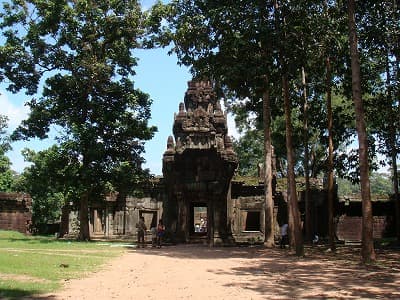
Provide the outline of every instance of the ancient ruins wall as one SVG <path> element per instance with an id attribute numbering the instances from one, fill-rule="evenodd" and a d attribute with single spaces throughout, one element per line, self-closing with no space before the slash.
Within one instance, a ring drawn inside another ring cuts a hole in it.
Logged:
<path id="1" fill-rule="evenodd" d="M 109 220 L 112 220 L 112 235 L 121 235 L 123 234 L 136 236 L 136 226 L 134 226 L 138 223 L 140 215 L 144 217 L 146 226 L 147 226 L 149 232 L 152 225 L 156 226 L 163 213 L 162 206 L 162 202 L 154 198 L 148 197 L 143 198 L 131 197 L 126 198 L 126 208 L 115 212 L 114 216 Z"/>
<path id="2" fill-rule="evenodd" d="M 0 192 L 0 229 L 7 230 L 13 230 L 18 231 L 22 233 L 27 233 L 31 222 L 32 214 L 32 201 L 29 195 L 25 194 L 17 193 L 8 193 Z"/>
<path id="3" fill-rule="evenodd" d="M 362 237 L 362 217 L 358 216 L 348 216 L 344 215 L 339 218 L 337 229 L 337 235 L 340 240 L 349 242 L 350 241 L 361 241 Z M 376 239 L 380 239 L 388 236 L 388 228 L 392 226 L 391 222 L 390 217 L 384 216 L 373 216 L 373 237 Z"/>
<path id="4" fill-rule="evenodd" d="M 247 196 L 243 197 L 239 197 L 231 200 L 232 206 L 232 214 L 230 217 L 232 234 L 236 243 L 260 243 L 264 242 L 265 223 L 264 221 L 265 217 L 264 208 L 264 197 L 260 196 Z"/>
<path id="5" fill-rule="evenodd" d="M 141 198 L 128 196 L 123 204 L 114 200 L 103 201 L 93 204 L 90 208 L 90 216 L 89 221 L 90 233 L 92 238 L 116 238 L 136 240 L 137 233 L 136 228 L 140 216 L 143 216 L 148 229 L 147 235 L 147 239 L 150 240 L 150 229 L 152 225 L 156 225 L 162 216 L 163 212 L 162 200 L 152 197 L 145 197 Z M 68 220 L 68 237 L 75 237 L 79 232 L 79 217 L 78 212 L 74 210 L 70 210 Z"/>

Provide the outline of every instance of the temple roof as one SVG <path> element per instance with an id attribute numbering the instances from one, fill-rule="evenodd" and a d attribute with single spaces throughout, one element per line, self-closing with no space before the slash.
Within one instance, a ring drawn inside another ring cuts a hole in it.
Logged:
<path id="1" fill-rule="evenodd" d="M 178 113 L 174 115 L 173 136 L 169 136 L 167 142 L 167 149 L 164 154 L 164 163 L 174 161 L 174 154 L 181 154 L 187 150 L 200 150 L 215 149 L 220 155 L 222 159 L 237 164 L 237 156 L 233 150 L 231 138 L 227 135 L 228 131 L 226 115 L 223 111 L 210 82 L 208 81 L 189 81 L 187 90 L 184 99 L 184 103 L 180 103 Z"/>

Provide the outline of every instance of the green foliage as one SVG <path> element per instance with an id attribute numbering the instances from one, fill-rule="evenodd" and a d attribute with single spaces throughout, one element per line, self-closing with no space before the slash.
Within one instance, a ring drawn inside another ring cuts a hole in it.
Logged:
<path id="1" fill-rule="evenodd" d="M 372 134 L 374 139 L 371 144 L 376 147 L 375 151 L 387 157 L 379 163 L 387 166 L 389 161 L 392 166 L 394 165 L 399 152 L 400 141 L 399 128 L 399 120 L 398 116 L 400 111 L 399 100 L 400 91 L 399 82 L 399 66 L 400 56 L 399 45 L 397 41 L 400 31 L 400 9 L 397 2 L 389 1 L 382 1 L 378 4 L 373 1 L 363 1 L 358 7 L 361 12 L 358 22 L 359 23 L 360 41 L 364 56 L 363 64 L 365 67 L 363 71 L 363 81 L 368 89 L 368 96 L 364 98 L 368 130 Z"/>
<path id="2" fill-rule="evenodd" d="M 245 134 L 238 139 L 233 141 L 234 149 L 237 154 L 239 159 L 239 163 L 238 170 L 239 175 L 252 176 L 258 176 L 258 164 L 263 163 L 264 149 L 262 132 L 258 130 L 247 130 Z"/>
<path id="3" fill-rule="evenodd" d="M 61 213 L 61 207 L 68 202 L 76 202 L 79 197 L 77 193 L 81 189 L 77 178 L 77 174 L 79 167 L 79 162 L 71 159 L 67 149 L 54 145 L 48 149 L 37 152 L 27 149 L 23 150 L 25 160 L 32 163 L 30 166 L 25 169 L 17 185 L 18 190 L 26 192 L 30 194 L 33 201 L 32 205 L 33 211 L 33 222 L 36 228 L 40 228 L 47 223 L 59 221 Z"/>
<path id="4" fill-rule="evenodd" d="M 166 5 L 158 4 L 153 8 L 154 20 L 159 20 L 159 26 L 154 32 L 162 33 L 158 40 L 153 35 L 153 42 L 163 46 L 169 41 L 173 43 L 172 52 L 176 53 L 180 63 L 191 67 L 195 77 L 214 80 L 218 92 L 226 101 L 230 110 L 235 114 L 238 127 L 243 133 L 248 130 L 262 129 L 262 95 L 266 87 L 265 78 L 268 78 L 268 89 L 270 97 L 272 121 L 272 138 L 278 163 L 284 173 L 286 155 L 283 114 L 281 73 L 287 73 L 290 87 L 290 101 L 293 108 L 292 119 L 294 126 L 293 139 L 296 161 L 296 169 L 299 176 L 305 172 L 301 162 L 305 152 L 302 129 L 304 117 L 303 112 L 303 89 L 307 90 L 309 107 L 308 118 L 308 128 L 311 176 L 315 177 L 326 170 L 327 129 L 326 94 L 329 85 L 332 89 L 334 149 L 348 146 L 355 138 L 355 122 L 352 98 L 350 60 L 348 48 L 348 16 L 341 1 L 238 1 L 231 3 L 212 0 L 176 0 Z M 399 143 L 398 125 L 399 105 L 397 99 L 399 94 L 398 77 L 399 48 L 395 41 L 400 31 L 399 6 L 392 1 L 366 1 L 358 3 L 357 25 L 360 32 L 362 87 L 365 94 L 370 146 L 369 151 L 371 169 L 378 168 L 374 163 L 377 152 L 393 157 L 398 151 Z M 347 151 L 336 152 L 335 167 L 341 176 L 357 181 L 359 176 L 358 163 L 358 153 L 348 155 Z M 330 60 L 332 76 L 328 86 L 326 80 L 326 58 Z M 301 71 L 303 67 L 306 73 L 306 87 L 302 84 Z M 256 121 L 249 126 L 249 114 L 255 115 Z"/>
<path id="5" fill-rule="evenodd" d="M 131 173 L 144 174 L 141 167 L 143 162 L 144 142 L 152 138 L 157 128 L 148 126 L 151 101 L 148 95 L 134 88 L 132 78 L 135 74 L 136 59 L 132 55 L 132 51 L 139 47 L 145 31 L 145 18 L 137 1 L 110 1 L 102 2 L 87 0 L 62 2 L 33 0 L 31 1 L 12 1 L 4 4 L 0 25 L 5 41 L 0 48 L 0 70 L 10 81 L 8 89 L 14 92 L 24 89 L 29 94 L 35 94 L 39 87 L 40 80 L 45 79 L 42 92 L 27 103 L 31 110 L 29 117 L 17 128 L 12 137 L 16 139 L 28 139 L 33 137 L 46 138 L 52 126 L 57 129 L 59 143 L 76 169 L 74 180 L 77 185 L 69 186 L 81 195 L 82 202 L 100 195 L 106 183 L 114 179 L 114 171 L 127 162 L 131 168 Z"/>
<path id="6" fill-rule="evenodd" d="M 304 174 L 303 160 L 304 152 L 303 119 L 303 85 L 301 79 L 301 68 L 305 69 L 309 107 L 308 128 L 311 176 L 315 177 L 326 169 L 326 151 L 327 145 L 325 95 L 326 91 L 325 76 L 325 60 L 328 55 L 336 58 L 332 62 L 333 78 L 332 87 L 343 94 L 343 77 L 348 75 L 348 69 L 343 68 L 348 60 L 347 49 L 347 17 L 334 2 L 307 1 L 277 2 L 252 2 L 238 1 L 228 4 L 220 1 L 204 0 L 176 0 L 161 10 L 158 5 L 154 13 L 158 16 L 162 11 L 165 15 L 169 29 L 160 23 L 160 29 L 164 34 L 161 39 L 169 38 L 173 44 L 172 51 L 176 53 L 181 64 L 191 66 L 194 76 L 213 80 L 219 94 L 225 98 L 229 108 L 235 115 L 236 124 L 245 135 L 255 135 L 244 131 L 263 130 L 263 93 L 268 89 L 270 99 L 272 140 L 277 160 L 278 173 L 282 176 L 286 176 L 286 140 L 282 93 L 282 72 L 287 72 L 290 86 L 290 101 L 293 108 L 291 118 L 293 129 L 292 139 L 295 158 L 295 167 L 299 175 Z M 346 143 L 353 125 L 343 118 L 335 118 L 335 145 Z M 250 148 L 256 152 L 245 154 L 237 143 L 236 147 L 245 161 L 261 161 L 262 157 L 257 149 L 261 149 L 259 144 Z M 243 172 L 247 172 L 248 162 L 241 161 Z M 239 142 L 249 145 L 244 135 Z M 254 122 L 249 122 L 250 115 L 254 118 Z M 257 136 L 261 138 L 261 131 Z"/>
<path id="7" fill-rule="evenodd" d="M 336 183 L 338 187 L 338 195 L 339 197 L 349 195 L 355 194 L 359 194 L 360 192 L 360 188 L 359 184 L 353 184 L 350 180 L 341 178 L 336 178 Z"/>
<path id="8" fill-rule="evenodd" d="M 393 194 L 393 185 L 390 176 L 387 174 L 374 172 L 370 174 L 370 182 L 371 194 L 376 195 L 389 195 Z M 340 178 L 336 178 L 336 182 L 338 186 L 338 195 L 341 196 L 356 194 L 360 194 L 360 188 L 359 184 L 354 184 L 349 180 Z"/>
<path id="9" fill-rule="evenodd" d="M 4 155 L 0 155 L 0 191 L 3 192 L 10 192 L 13 190 L 14 180 L 14 173 L 11 169 L 11 164 L 9 158 Z"/>
<path id="10" fill-rule="evenodd" d="M 370 176 L 371 193 L 373 194 L 382 195 L 389 195 L 393 194 L 393 186 L 392 181 L 389 175 L 384 173 L 379 173 L 373 172 Z"/>
<path id="11" fill-rule="evenodd" d="M 8 126 L 8 117 L 6 116 L 0 115 L 0 192 L 11 192 L 14 182 L 14 173 L 11 169 L 11 163 L 9 159 L 5 154 L 11 149 L 9 138 L 6 134 L 6 129 Z"/>
<path id="12" fill-rule="evenodd" d="M 8 121 L 9 121 L 8 117 L 0 114 L 0 155 L 4 155 L 8 150 L 12 150 L 11 149 L 9 138 L 6 133 L 6 130 L 8 126 Z"/>

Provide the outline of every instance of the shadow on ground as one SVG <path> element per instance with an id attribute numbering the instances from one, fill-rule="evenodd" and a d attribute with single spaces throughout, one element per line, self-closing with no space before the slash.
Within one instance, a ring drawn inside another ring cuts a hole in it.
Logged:
<path id="1" fill-rule="evenodd" d="M 148 247 L 131 250 L 146 255 L 162 255 L 177 258 L 184 260 L 191 259 L 198 259 L 207 260 L 236 258 L 244 260 L 238 267 L 223 269 L 211 269 L 207 271 L 222 275 L 234 275 L 239 279 L 228 285 L 252 290 L 261 295 L 269 295 L 267 299 L 320 299 L 333 298 L 350 299 L 369 298 L 400 299 L 400 250 L 388 250 L 376 249 L 378 262 L 372 265 L 364 265 L 360 263 L 360 248 L 356 246 L 339 246 L 336 252 L 329 252 L 325 246 L 313 247 L 306 247 L 306 256 L 298 258 L 291 251 L 279 249 L 266 249 L 261 246 L 247 247 L 219 247 L 211 248 L 206 246 L 192 245 L 180 245 L 178 246 L 167 246 L 160 249 Z M 240 277 L 247 278 L 242 281 Z"/>
<path id="2" fill-rule="evenodd" d="M 360 249 L 356 246 L 339 246 L 336 252 L 330 252 L 323 246 L 306 248 L 306 256 L 299 258 L 288 250 L 276 249 L 267 249 L 260 246 L 248 247 L 217 247 L 213 248 L 199 245 L 179 245 L 177 246 L 167 246 L 160 248 L 127 248 L 128 253 L 133 253 L 141 255 L 171 257 L 186 264 L 191 260 L 203 260 L 207 267 L 207 271 L 217 276 L 231 276 L 234 280 L 225 286 L 250 290 L 258 294 L 261 299 L 357 299 L 363 298 L 372 299 L 378 298 L 389 299 L 400 299 L 400 250 L 377 249 L 377 263 L 367 266 L 360 264 Z M 219 269 L 213 266 L 212 260 L 226 260 L 234 258 L 234 263 L 227 264 L 226 268 Z M 21 299 L 55 300 L 52 295 L 44 297 L 31 297 L 27 296 Z"/>

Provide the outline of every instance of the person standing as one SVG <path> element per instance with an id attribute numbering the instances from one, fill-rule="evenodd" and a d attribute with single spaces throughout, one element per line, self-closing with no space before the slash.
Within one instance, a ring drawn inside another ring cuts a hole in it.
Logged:
<path id="1" fill-rule="evenodd" d="M 138 243 L 138 248 L 142 247 L 143 249 L 145 246 L 145 233 L 147 229 L 147 228 L 144 221 L 144 217 L 142 216 L 141 216 L 138 223 L 136 225 L 137 229 Z"/>
<path id="2" fill-rule="evenodd" d="M 288 224 L 286 223 L 281 226 L 281 233 L 280 248 L 282 249 L 286 248 L 286 245 L 289 244 L 288 235 Z"/>
<path id="3" fill-rule="evenodd" d="M 157 245 L 157 227 L 154 225 L 153 225 L 150 230 L 151 231 L 152 241 L 152 247 L 156 247 Z"/>
<path id="4" fill-rule="evenodd" d="M 158 224 L 157 227 L 157 244 L 158 248 L 161 248 L 162 242 L 163 237 L 165 233 L 165 227 L 163 223 L 162 219 L 160 219 Z"/>

